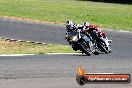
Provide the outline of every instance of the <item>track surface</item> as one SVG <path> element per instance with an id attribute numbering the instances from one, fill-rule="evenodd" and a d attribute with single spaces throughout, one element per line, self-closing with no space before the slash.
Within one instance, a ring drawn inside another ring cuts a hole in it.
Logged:
<path id="1" fill-rule="evenodd" d="M 8 56 L 10 57 L 2 56 L 0 58 L 0 88 L 80 88 L 80 86 L 75 82 L 76 68 L 80 65 L 81 65 L 85 68 L 87 72 L 101 72 L 108 73 L 106 72 L 117 73 L 130 73 L 132 76 L 132 33 L 122 32 L 111 31 L 107 31 L 108 37 L 113 40 L 112 47 L 111 45 L 113 52 L 110 54 L 101 54 L 98 56 L 93 55 L 89 57 L 90 56 L 80 55 L 45 55 L 23 56 L 16 56 L 18 57 Z M 7 19 L 0 19 L 0 35 L 1 37 L 5 37 L 24 40 L 36 41 L 43 42 L 61 44 L 67 44 L 64 40 L 65 28 L 61 26 L 37 23 L 30 23 L 22 21 L 11 20 Z M 82 87 L 85 88 L 106 88 L 106 86 L 109 88 L 131 88 L 132 84 L 131 83 L 129 84 L 89 84 Z"/>
<path id="2" fill-rule="evenodd" d="M 5 19 L 0 19 L 0 37 L 4 37 L 14 39 L 29 41 L 41 42 L 52 43 L 64 44 L 66 43 L 64 39 L 65 34 L 64 30 L 66 29 L 64 27 L 57 25 L 53 25 L 38 23 L 34 23 L 30 22 L 20 21 Z"/>

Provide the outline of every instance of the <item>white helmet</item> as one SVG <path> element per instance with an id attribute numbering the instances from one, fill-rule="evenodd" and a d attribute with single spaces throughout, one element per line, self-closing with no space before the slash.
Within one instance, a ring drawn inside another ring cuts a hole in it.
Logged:
<path id="1" fill-rule="evenodd" d="M 81 29 L 83 26 L 84 25 L 76 24 L 76 28 L 79 29 Z"/>
<path id="2" fill-rule="evenodd" d="M 71 21 L 66 21 L 66 25 L 73 25 L 73 22 Z"/>
<path id="3" fill-rule="evenodd" d="M 89 25 L 89 23 L 88 22 L 85 22 L 84 21 L 83 26 L 88 27 Z"/>
<path id="4" fill-rule="evenodd" d="M 74 25 L 72 21 L 66 21 L 66 27 L 68 30 L 73 28 Z"/>

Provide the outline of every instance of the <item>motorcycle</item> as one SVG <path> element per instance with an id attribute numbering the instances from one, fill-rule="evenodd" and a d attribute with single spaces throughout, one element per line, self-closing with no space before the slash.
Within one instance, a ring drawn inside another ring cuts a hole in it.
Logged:
<path id="1" fill-rule="evenodd" d="M 105 52 L 107 54 L 112 52 L 111 48 L 110 47 L 110 42 L 111 44 L 112 40 L 110 40 L 107 38 L 105 33 L 104 32 L 100 32 L 102 33 L 98 34 L 98 38 L 96 42 L 95 41 L 96 49 L 97 47 L 98 51 Z"/>
<path id="2" fill-rule="evenodd" d="M 90 36 L 89 36 L 84 33 L 83 33 L 81 28 L 76 28 L 78 29 L 74 30 L 74 34 L 73 32 L 71 37 L 70 35 L 69 42 L 71 46 L 72 46 L 73 50 L 77 51 L 78 50 L 82 51 L 82 55 L 84 53 L 88 55 L 89 57 L 91 54 L 92 53 L 96 55 L 98 55 L 100 54 L 93 49 L 93 44 L 91 40 L 90 41 Z"/>

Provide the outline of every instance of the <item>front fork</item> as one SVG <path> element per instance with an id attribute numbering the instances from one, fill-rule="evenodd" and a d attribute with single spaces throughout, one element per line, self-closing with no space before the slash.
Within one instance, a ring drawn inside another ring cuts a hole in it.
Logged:
<path id="1" fill-rule="evenodd" d="M 105 44 L 108 51 L 111 51 L 109 41 L 107 37 L 105 38 L 101 38 L 101 39 Z"/>
<path id="2" fill-rule="evenodd" d="M 84 35 L 83 39 L 88 43 L 89 47 L 89 48 L 92 52 L 94 49 L 94 45 L 91 40 L 90 38 L 92 38 L 88 35 Z"/>

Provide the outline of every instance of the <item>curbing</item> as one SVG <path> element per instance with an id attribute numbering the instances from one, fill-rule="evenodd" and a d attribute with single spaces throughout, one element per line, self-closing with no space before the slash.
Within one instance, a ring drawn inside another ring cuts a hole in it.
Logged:
<path id="1" fill-rule="evenodd" d="M 51 45 L 53 44 L 49 44 L 42 42 L 35 42 L 29 41 L 19 40 L 6 38 L 0 37 L 0 39 L 4 39 L 5 40 L 10 41 L 23 42 L 31 43 L 38 44 L 47 45 Z"/>
<path id="2" fill-rule="evenodd" d="M 26 41 L 27 43 L 31 43 L 31 41 Z"/>
<path id="3" fill-rule="evenodd" d="M 12 39 L 9 40 L 13 41 L 17 41 L 18 40 Z"/>
<path id="4" fill-rule="evenodd" d="M 36 42 L 34 43 L 38 44 L 42 44 L 44 43 Z"/>

